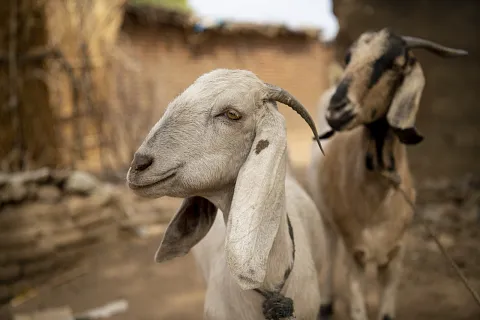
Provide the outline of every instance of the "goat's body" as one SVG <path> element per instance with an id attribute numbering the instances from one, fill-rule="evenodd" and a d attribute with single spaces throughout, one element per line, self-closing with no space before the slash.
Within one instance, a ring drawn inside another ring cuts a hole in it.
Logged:
<path id="1" fill-rule="evenodd" d="M 394 189 L 388 181 L 376 171 L 370 171 L 366 168 L 365 161 L 368 139 L 367 128 L 359 127 L 347 132 L 336 133 L 325 147 L 325 157 L 320 156 L 315 160 L 316 166 L 312 166 L 313 174 L 315 188 L 314 197 L 320 210 L 329 220 L 334 222 L 343 238 L 348 249 L 352 249 L 354 244 L 364 242 L 362 232 L 366 231 L 374 233 L 379 228 L 386 228 L 391 232 L 375 234 L 376 240 L 365 245 L 373 245 L 378 242 L 385 246 L 391 245 L 403 236 L 405 228 L 412 218 L 411 209 L 406 206 L 402 195 Z M 394 145 L 396 169 L 402 180 L 401 188 L 407 191 L 410 198 L 414 198 L 414 191 L 405 153 L 405 147 L 395 140 Z"/>
<path id="2" fill-rule="evenodd" d="M 359 275 L 352 254 L 356 247 L 361 246 L 371 254 L 370 258 L 380 264 L 385 260 L 388 253 L 396 244 L 400 246 L 399 254 L 388 264 L 387 270 L 383 271 L 386 275 L 382 290 L 380 313 L 394 317 L 396 289 L 399 281 L 404 251 L 404 242 L 405 232 L 413 217 L 413 212 L 407 205 L 401 193 L 396 190 L 387 179 L 376 170 L 367 169 L 366 155 L 372 142 L 372 136 L 367 127 L 360 126 L 349 131 L 337 132 L 323 144 L 325 151 L 325 157 L 317 149 L 312 149 L 312 160 L 308 169 L 308 184 L 310 193 L 328 226 L 327 230 L 332 256 L 330 262 L 334 263 L 333 253 L 338 250 L 337 244 L 343 245 L 346 249 L 349 272 L 351 315 L 353 319 L 367 319 L 367 312 L 364 305 L 366 298 L 358 289 Z M 387 132 L 383 145 L 383 150 L 391 150 L 395 165 L 395 170 L 401 178 L 401 187 L 412 200 L 416 198 L 408 163 L 405 147 L 391 132 Z M 333 90 L 324 94 L 319 107 L 325 106 Z M 326 277 L 332 280 L 334 266 L 331 265 Z M 325 127 L 324 119 L 320 119 L 320 128 Z M 321 115 L 323 110 L 319 110 Z"/>
<path id="3" fill-rule="evenodd" d="M 321 263 L 327 263 L 323 225 L 320 214 L 311 214 L 318 212 L 313 201 L 292 177 L 287 173 L 286 184 L 286 210 L 294 231 L 295 247 L 295 259 L 292 271 L 282 292 L 285 296 L 293 299 L 296 319 L 315 320 L 321 303 L 319 286 L 311 283 L 318 283 L 317 272 L 320 268 Z M 262 305 L 264 298 L 258 293 L 252 290 L 242 290 L 230 274 L 226 261 L 224 245 L 226 230 L 223 214 L 219 211 L 211 229 L 205 238 L 192 249 L 194 255 L 207 284 L 204 318 L 211 320 L 235 319 L 242 320 L 263 320 Z M 269 280 L 281 278 L 285 272 L 285 266 L 270 259 L 265 286 L 274 286 L 279 284 Z M 277 248 L 273 247 L 272 250 L 286 250 L 285 254 L 291 255 L 291 248 Z M 285 216 L 278 232 L 287 228 Z"/>

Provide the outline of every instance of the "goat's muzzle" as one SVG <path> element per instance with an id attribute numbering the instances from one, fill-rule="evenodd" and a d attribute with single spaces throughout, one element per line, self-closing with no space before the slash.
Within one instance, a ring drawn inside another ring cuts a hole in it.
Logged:
<path id="1" fill-rule="evenodd" d="M 338 131 L 345 129 L 348 124 L 355 118 L 355 114 L 351 107 L 350 108 L 347 100 L 345 100 L 340 103 L 336 104 L 331 104 L 328 108 L 326 113 L 325 118 L 328 124 L 333 130 Z"/>

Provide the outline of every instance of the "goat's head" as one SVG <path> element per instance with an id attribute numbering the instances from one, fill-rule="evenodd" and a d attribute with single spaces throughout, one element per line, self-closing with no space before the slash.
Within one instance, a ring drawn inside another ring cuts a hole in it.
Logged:
<path id="1" fill-rule="evenodd" d="M 275 101 L 282 102 L 297 111 L 309 125 L 317 138 L 318 137 L 314 123 L 309 114 L 297 100 L 283 89 L 264 83 L 250 71 L 219 69 L 201 76 L 179 96 L 171 102 L 162 118 L 151 130 L 135 154 L 127 178 L 129 187 L 138 195 L 150 197 L 172 196 L 186 198 L 168 227 L 156 256 L 158 262 L 185 254 L 206 235 L 213 223 L 218 208 L 204 198 L 228 189 L 234 190 L 227 223 L 226 248 L 228 263 L 233 274 L 242 288 L 247 289 L 256 287 L 263 282 L 268 256 L 280 222 L 280 213 L 284 204 L 282 198 L 286 166 L 286 134 L 284 118 L 278 110 Z"/>
<path id="2" fill-rule="evenodd" d="M 421 48 L 443 57 L 450 57 L 466 55 L 466 51 L 448 48 L 427 40 L 416 38 L 396 35 L 388 29 L 383 29 L 377 32 L 365 32 L 354 42 L 347 52 L 345 60 L 346 67 L 335 92 L 332 96 L 326 112 L 326 120 L 334 131 L 348 130 L 363 124 L 367 124 L 385 117 L 402 142 L 406 144 L 416 144 L 422 140 L 422 136 L 416 131 L 414 123 L 425 81 L 420 64 L 413 55 L 411 49 Z"/>

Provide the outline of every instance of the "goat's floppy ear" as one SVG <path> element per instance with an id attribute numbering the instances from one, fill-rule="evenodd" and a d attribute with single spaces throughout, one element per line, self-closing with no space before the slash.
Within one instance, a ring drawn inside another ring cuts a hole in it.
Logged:
<path id="1" fill-rule="evenodd" d="M 407 67 L 403 82 L 397 90 L 387 114 L 387 120 L 402 143 L 407 144 L 416 144 L 422 141 L 423 137 L 418 133 L 415 127 L 415 121 L 418 110 L 421 97 L 425 84 L 425 79 L 420 64 L 413 59 L 414 63 Z"/>
<path id="2" fill-rule="evenodd" d="M 160 263 L 188 253 L 190 249 L 203 239 L 210 229 L 214 222 L 218 208 L 208 200 L 201 197 L 195 196 L 184 199 L 182 205 L 169 224 L 166 230 L 160 246 L 155 255 L 155 261 Z"/>
<path id="3" fill-rule="evenodd" d="M 257 288 L 263 283 L 266 273 L 268 258 L 281 221 L 281 214 L 285 208 L 286 147 L 287 146 L 285 121 L 283 117 L 271 102 L 265 102 L 264 108 L 265 112 L 257 121 L 256 128 L 256 135 L 249 154 L 238 174 L 228 220 L 225 246 L 227 262 L 231 273 L 241 288 L 245 290 Z"/>

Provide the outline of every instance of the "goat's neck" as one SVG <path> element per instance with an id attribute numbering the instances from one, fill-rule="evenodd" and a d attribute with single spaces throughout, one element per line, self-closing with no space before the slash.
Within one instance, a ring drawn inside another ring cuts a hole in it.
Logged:
<path id="1" fill-rule="evenodd" d="M 283 282 L 285 281 L 285 271 L 293 266 L 293 256 L 294 244 L 291 239 L 289 234 L 286 209 L 281 215 L 282 216 L 279 228 L 271 249 L 268 261 L 268 265 L 265 280 L 262 289 L 273 291 Z M 223 212 L 225 224 L 227 223 L 234 192 L 234 186 L 231 186 L 221 191 L 211 194 L 205 197 L 219 208 Z M 281 197 L 280 201 L 285 201 L 285 191 Z"/>
<path id="2" fill-rule="evenodd" d="M 402 168 L 406 154 L 405 146 L 400 143 L 400 141 L 391 128 L 385 118 L 383 118 L 364 126 L 364 143 L 366 144 L 365 165 L 367 171 L 374 172 L 382 172 L 399 173 Z"/>

